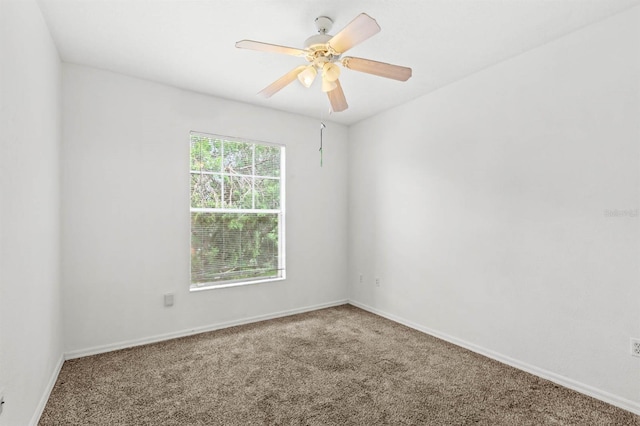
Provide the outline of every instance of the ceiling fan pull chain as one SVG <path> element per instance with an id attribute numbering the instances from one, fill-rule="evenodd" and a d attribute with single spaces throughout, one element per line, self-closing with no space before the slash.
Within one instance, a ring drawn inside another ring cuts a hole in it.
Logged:
<path id="1" fill-rule="evenodd" d="M 323 164 L 323 129 L 327 127 L 326 126 L 321 120 L 320 133 L 320 146 L 319 150 L 320 154 L 320 165 L 322 168 Z"/>

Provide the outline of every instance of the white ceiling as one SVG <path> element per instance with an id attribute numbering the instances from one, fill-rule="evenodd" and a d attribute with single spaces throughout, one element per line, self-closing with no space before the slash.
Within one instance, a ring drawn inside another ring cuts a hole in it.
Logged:
<path id="1" fill-rule="evenodd" d="M 322 14 L 335 20 L 331 33 L 335 34 L 358 14 L 364 12 L 376 19 L 383 31 L 349 51 L 348 55 L 413 67 L 413 77 L 405 83 L 343 69 L 341 82 L 349 104 L 349 110 L 331 115 L 330 120 L 341 123 L 350 124 L 432 91 L 482 69 L 536 47 L 577 29 L 638 4 L 639 0 L 259 0 L 38 0 L 63 61 L 96 67 L 221 97 L 311 116 L 328 118 L 329 103 L 317 80 L 309 90 L 294 82 L 269 99 L 258 98 L 256 93 L 291 69 L 305 62 L 301 58 L 234 48 L 235 41 L 249 39 L 302 48 L 304 40 L 315 33 L 314 19 Z"/>

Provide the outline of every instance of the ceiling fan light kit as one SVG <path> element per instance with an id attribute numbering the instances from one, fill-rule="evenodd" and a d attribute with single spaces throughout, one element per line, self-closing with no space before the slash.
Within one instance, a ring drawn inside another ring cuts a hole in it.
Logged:
<path id="1" fill-rule="evenodd" d="M 333 113 L 347 110 L 348 105 L 339 80 L 341 71 L 338 63 L 348 69 L 405 82 L 411 77 L 412 72 L 411 68 L 366 59 L 351 57 L 340 58 L 343 53 L 379 32 L 380 28 L 376 21 L 367 14 L 362 13 L 334 36 L 328 34 L 333 24 L 332 20 L 324 15 L 315 19 L 315 23 L 318 33 L 306 39 L 303 50 L 295 48 L 248 40 L 242 40 L 236 43 L 236 47 L 259 51 L 284 54 L 294 56 L 303 57 L 311 64 L 306 66 L 298 66 L 262 90 L 257 94 L 269 98 L 297 78 L 303 86 L 309 88 L 320 71 L 322 79 L 322 91 L 327 93 Z"/>
<path id="2" fill-rule="evenodd" d="M 325 92 L 329 92 L 337 88 L 337 83 L 336 85 L 335 81 L 330 81 L 325 78 L 323 78 L 322 83 L 322 91 Z"/>
<path id="3" fill-rule="evenodd" d="M 340 74 L 340 68 L 336 65 L 334 63 L 328 62 L 323 65 L 323 78 L 330 82 L 334 82 L 339 78 Z"/>
<path id="4" fill-rule="evenodd" d="M 302 85 L 308 88 L 311 86 L 317 74 L 317 71 L 314 65 L 308 65 L 299 75 L 298 73 L 298 78 Z"/>

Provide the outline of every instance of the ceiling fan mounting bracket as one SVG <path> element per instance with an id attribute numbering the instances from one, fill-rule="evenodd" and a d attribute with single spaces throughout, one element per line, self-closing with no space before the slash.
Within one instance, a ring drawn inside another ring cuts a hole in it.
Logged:
<path id="1" fill-rule="evenodd" d="M 331 18 L 324 16 L 320 16 L 316 18 L 314 22 L 319 34 L 324 34 L 328 33 L 331 29 L 333 24 L 333 20 Z"/>

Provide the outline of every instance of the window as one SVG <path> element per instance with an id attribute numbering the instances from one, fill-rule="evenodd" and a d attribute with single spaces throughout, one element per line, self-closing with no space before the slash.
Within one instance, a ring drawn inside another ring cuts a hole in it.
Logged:
<path id="1" fill-rule="evenodd" d="M 243 284 L 284 278 L 284 147 L 214 135 L 190 133 L 191 290 Z"/>

